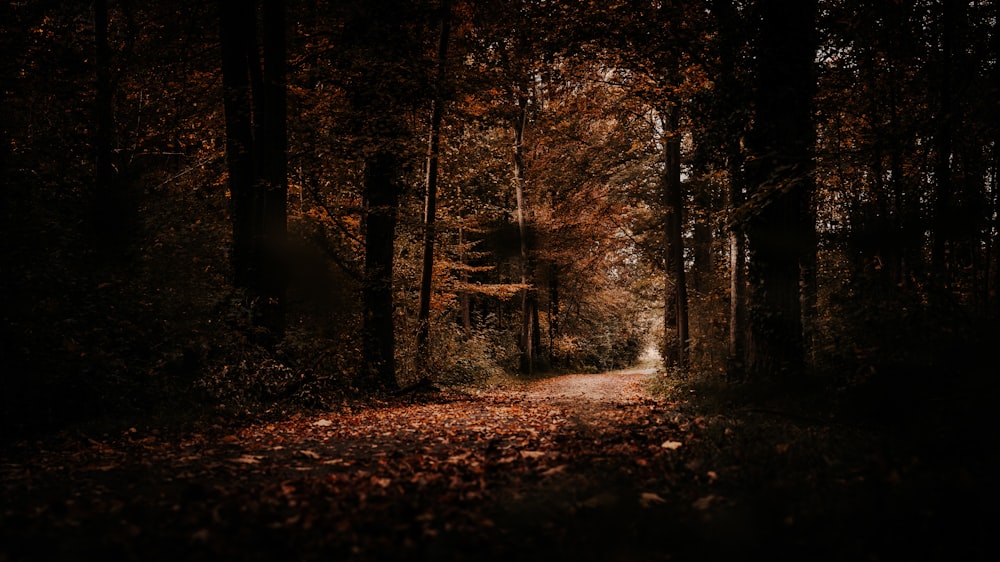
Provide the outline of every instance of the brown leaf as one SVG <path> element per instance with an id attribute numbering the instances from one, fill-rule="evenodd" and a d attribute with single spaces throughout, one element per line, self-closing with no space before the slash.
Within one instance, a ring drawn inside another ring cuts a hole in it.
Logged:
<path id="1" fill-rule="evenodd" d="M 563 464 L 550 468 L 540 474 L 543 476 L 550 476 L 559 473 L 564 472 L 569 465 Z"/>
<path id="2" fill-rule="evenodd" d="M 232 462 L 243 464 L 258 464 L 262 457 L 260 456 L 246 454 L 236 458 L 228 459 Z"/>
<path id="3" fill-rule="evenodd" d="M 639 504 L 644 508 L 648 508 L 656 504 L 662 504 L 667 502 L 659 495 L 655 493 L 649 492 L 644 492 L 640 495 Z"/>
<path id="4" fill-rule="evenodd" d="M 447 462 L 456 464 L 461 462 L 465 460 L 470 456 L 471 452 L 467 451 L 460 454 L 450 456 L 447 460 Z"/>
<path id="5" fill-rule="evenodd" d="M 713 502 L 717 501 L 717 497 L 713 494 L 709 494 L 696 500 L 692 505 L 696 510 L 703 511 L 709 509 Z"/>

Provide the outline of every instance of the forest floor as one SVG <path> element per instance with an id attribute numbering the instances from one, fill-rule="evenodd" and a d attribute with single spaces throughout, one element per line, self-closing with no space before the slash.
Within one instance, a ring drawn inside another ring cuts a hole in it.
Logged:
<path id="1" fill-rule="evenodd" d="M 985 559 L 995 498 L 981 479 L 989 468 L 975 452 L 994 444 L 938 450 L 921 445 L 887 426 L 845 422 L 822 413 L 714 404 L 686 387 L 672 386 L 649 370 L 591 375 L 566 375 L 469 390 L 410 395 L 377 404 L 345 405 L 334 411 L 239 424 L 220 418 L 177 427 L 136 427 L 110 432 L 76 430 L 7 447 L 0 458 L 0 562 L 47 560 L 708 560 L 755 558 L 808 560 Z M 926 435 L 928 442 L 951 437 Z"/>

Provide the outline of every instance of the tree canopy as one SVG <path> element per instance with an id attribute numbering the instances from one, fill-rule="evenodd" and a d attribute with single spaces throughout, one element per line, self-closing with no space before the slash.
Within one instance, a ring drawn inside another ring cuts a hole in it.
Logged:
<path id="1" fill-rule="evenodd" d="M 963 342 L 994 337 L 1000 312 L 996 5 L 992 2 L 910 2 L 874 6 L 849 0 L 810 2 L 550 2 L 545 0 L 342 2 L 104 2 L 24 2 L 3 6 L 3 104 L 5 361 L 14 367 L 3 407 L 9 418 L 46 395 L 53 419 L 137 406 L 153 395 L 195 392 L 238 409 L 279 400 L 327 401 L 337 392 L 392 392 L 416 383 L 472 382 L 502 371 L 601 371 L 629 365 L 647 348 L 657 348 L 671 373 L 733 382 L 821 380 L 834 386 L 864 384 L 903 369 L 945 364 Z"/>

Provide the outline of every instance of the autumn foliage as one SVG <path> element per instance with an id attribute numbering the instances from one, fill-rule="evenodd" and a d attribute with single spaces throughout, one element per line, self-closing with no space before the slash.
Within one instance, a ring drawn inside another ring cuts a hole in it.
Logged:
<path id="1" fill-rule="evenodd" d="M 897 538 L 909 528 L 963 534 L 969 519 L 942 520 L 978 490 L 985 465 L 975 445 L 994 441 L 992 351 L 1000 338 L 1000 219 L 997 2 L 717 1 L 414 0 L 54 2 L 0 3 L 0 164 L 1 424 L 3 561 L 114 552 L 122 557 L 237 558 L 244 538 L 272 559 L 288 548 L 303 556 L 447 558 L 489 544 L 498 558 L 537 549 L 538 558 L 599 553 L 644 559 L 702 552 L 718 532 L 734 550 L 829 543 L 823 523 L 878 505 L 866 524 L 892 523 L 884 546 L 874 533 L 841 544 L 831 560 L 921 552 Z M 568 374 L 588 392 L 587 379 L 630 388 L 628 396 L 590 401 L 552 391 L 546 377 Z M 607 551 L 572 537 L 607 525 L 636 537 L 631 549 Z M 652 391 L 620 373 L 641 361 Z M 652 535 L 675 524 L 676 550 Z M 924 501 L 919 497 L 942 482 L 947 490 Z M 817 506 L 835 501 L 828 519 Z"/>

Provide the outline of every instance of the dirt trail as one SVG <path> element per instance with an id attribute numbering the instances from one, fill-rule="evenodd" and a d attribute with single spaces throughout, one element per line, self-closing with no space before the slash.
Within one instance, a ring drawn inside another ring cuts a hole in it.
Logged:
<path id="1" fill-rule="evenodd" d="M 736 560 L 986 559 L 988 530 L 966 537 L 997 503 L 983 500 L 979 511 L 958 504 L 981 495 L 968 464 L 929 463 L 909 454 L 896 458 L 885 455 L 886 436 L 846 425 L 799 423 L 793 418 L 750 412 L 711 413 L 648 396 L 643 384 L 649 371 L 569 375 L 471 393 L 443 393 L 256 422 L 213 417 L 182 431 L 144 425 L 117 432 L 70 431 L 42 440 L 20 443 L 0 451 L 0 562 L 45 560 L 206 561 L 212 560 L 478 561 Z M 913 535 L 914 528 L 943 528 L 944 534 Z"/>
<path id="2" fill-rule="evenodd" d="M 655 402 L 645 388 L 644 383 L 655 369 L 628 370 L 596 374 L 571 374 L 548 378 L 532 382 L 523 390 L 523 400 L 539 408 L 555 408 L 563 411 L 568 418 L 591 429 L 595 426 L 607 423 L 609 414 L 614 411 L 654 404 Z"/>
<path id="3" fill-rule="evenodd" d="M 643 371 L 598 375 L 568 375 L 535 382 L 515 390 L 437 396 L 422 402 L 403 400 L 379 406 L 336 411 L 238 427 L 210 421 L 195 431 L 172 435 L 154 428 L 132 428 L 120 434 L 89 435 L 70 432 L 45 442 L 22 443 L 0 457 L 0 561 L 44 559 L 202 560 L 229 559 L 453 560 L 664 559 L 683 550 L 685 521 L 697 519 L 691 503 L 709 494 L 705 468 L 684 455 L 697 439 L 690 421 L 642 391 Z M 668 546 L 663 541 L 665 527 L 675 539 Z"/>
<path id="4" fill-rule="evenodd" d="M 549 403 L 586 407 L 587 404 L 608 404 L 617 403 L 621 404 L 636 403 L 651 398 L 642 385 L 645 378 L 655 371 L 648 370 L 623 371 L 599 374 L 572 374 L 535 381 L 527 390 L 526 397 L 532 400 Z"/>

